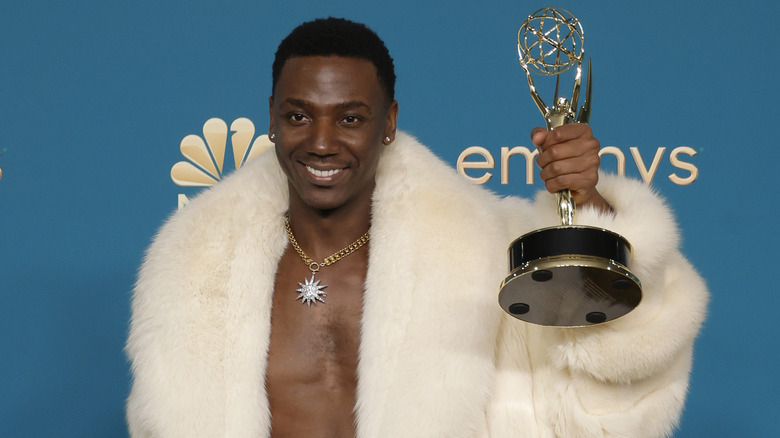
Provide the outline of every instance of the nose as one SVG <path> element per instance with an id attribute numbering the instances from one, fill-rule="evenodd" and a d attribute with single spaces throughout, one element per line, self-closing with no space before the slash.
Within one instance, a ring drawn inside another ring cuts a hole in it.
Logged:
<path id="1" fill-rule="evenodd" d="M 332 155 L 337 152 L 338 144 L 337 127 L 327 119 L 321 119 L 312 123 L 312 133 L 309 150 L 311 153 L 322 156 Z"/>

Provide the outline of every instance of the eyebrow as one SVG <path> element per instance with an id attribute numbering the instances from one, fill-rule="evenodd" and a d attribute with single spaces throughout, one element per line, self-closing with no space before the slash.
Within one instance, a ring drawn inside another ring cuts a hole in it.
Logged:
<path id="1" fill-rule="evenodd" d="M 353 100 L 351 101 L 347 101 L 336 104 L 335 107 L 340 110 L 346 110 L 360 108 L 365 108 L 372 115 L 371 107 L 364 102 L 357 100 Z M 285 102 L 294 106 L 305 107 L 311 106 L 311 103 L 305 100 L 294 98 L 287 98 Z"/>

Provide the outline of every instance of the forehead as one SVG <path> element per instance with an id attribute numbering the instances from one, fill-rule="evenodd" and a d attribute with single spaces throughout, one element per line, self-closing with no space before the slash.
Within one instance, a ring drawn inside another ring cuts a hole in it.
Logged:
<path id="1" fill-rule="evenodd" d="M 372 101 L 378 99 L 383 100 L 383 91 L 378 77 L 376 68 L 371 61 L 360 58 L 333 56 L 290 57 L 285 63 L 280 73 L 274 92 L 274 97 L 306 97 L 310 95 L 328 95 L 332 97 L 340 95 L 351 100 L 358 99 Z"/>

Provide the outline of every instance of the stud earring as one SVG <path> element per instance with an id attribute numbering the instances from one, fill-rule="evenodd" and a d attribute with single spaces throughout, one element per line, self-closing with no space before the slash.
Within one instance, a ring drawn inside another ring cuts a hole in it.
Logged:
<path id="1" fill-rule="evenodd" d="M 388 144 L 392 141 L 391 140 L 389 136 L 386 136 L 384 140 L 386 141 L 384 142 Z"/>
<path id="2" fill-rule="evenodd" d="M 270 135 L 270 139 L 273 139 L 271 140 L 275 139 L 276 135 L 277 134 L 273 133 Z"/>

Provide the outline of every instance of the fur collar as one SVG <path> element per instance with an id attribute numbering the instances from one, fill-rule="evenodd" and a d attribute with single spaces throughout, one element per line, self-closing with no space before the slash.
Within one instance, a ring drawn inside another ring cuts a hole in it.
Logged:
<path id="1" fill-rule="evenodd" d="M 361 337 L 357 412 L 359 436 L 473 436 L 485 412 L 478 407 L 487 403 L 492 386 L 494 345 L 501 313 L 494 294 L 484 294 L 497 288 L 505 269 L 505 233 L 486 205 L 497 198 L 464 180 L 414 139 L 400 132 L 393 144 L 387 147 L 380 162 L 373 202 L 372 237 Z M 127 350 L 136 365 L 135 381 L 128 408 L 165 436 L 266 436 L 270 424 L 267 400 L 263 388 L 270 327 L 270 306 L 277 263 L 287 243 L 282 224 L 288 201 L 287 184 L 272 152 L 261 155 L 216 186 L 195 198 L 161 229 L 143 264 L 133 302 L 133 318 Z M 162 360 L 153 367 L 140 362 Z"/>

